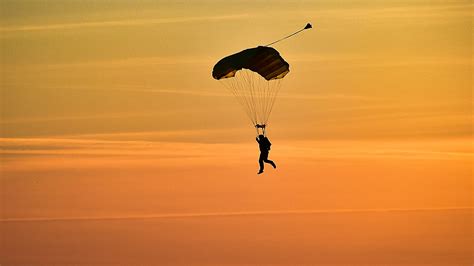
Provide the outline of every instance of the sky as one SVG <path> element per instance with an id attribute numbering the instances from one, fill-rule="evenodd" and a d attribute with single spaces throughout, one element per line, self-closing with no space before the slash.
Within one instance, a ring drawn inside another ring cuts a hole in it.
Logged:
<path id="1" fill-rule="evenodd" d="M 21 1 L 4 0 L 0 2 L 0 111 L 2 230 L 5 263 L 109 263 L 124 262 L 203 263 L 352 263 L 472 263 L 472 122 L 472 1 L 161 1 Z M 284 79 L 269 122 L 268 135 L 273 144 L 270 156 L 279 166 L 258 176 L 258 147 L 254 140 L 255 131 L 235 98 L 210 74 L 217 60 L 247 48 L 270 43 L 303 27 L 310 21 L 314 28 L 273 46 L 290 65 L 290 72 Z M 116 237 L 134 242 L 136 247 L 129 253 L 114 245 Z M 113 245 L 109 253 L 100 255 L 87 247 L 103 248 Z M 369 241 L 363 245 L 358 230 L 367 232 Z M 52 222 L 62 225 L 57 237 L 50 237 L 55 228 Z M 207 253 L 194 251 L 192 245 L 207 247 Z M 389 247 L 374 255 L 380 241 Z M 309 231 L 295 231 L 295 224 Z M 392 242 L 383 242 L 388 233 Z M 313 248 L 325 251 L 314 255 Z M 150 246 L 158 246 L 158 256 Z M 188 253 L 188 260 L 178 259 Z"/>

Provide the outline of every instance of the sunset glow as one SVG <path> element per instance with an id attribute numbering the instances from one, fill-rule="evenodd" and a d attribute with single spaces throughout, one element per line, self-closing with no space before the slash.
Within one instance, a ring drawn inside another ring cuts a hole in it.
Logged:
<path id="1" fill-rule="evenodd" d="M 1 265 L 35 264 L 39 265 L 104 264 L 258 264 L 354 264 L 469 265 L 473 264 L 472 127 L 472 1 L 160 1 L 19 1 L 7 0 L 0 2 L 1 95 L 0 105 Z M 268 135 L 273 144 L 269 155 L 279 166 L 258 176 L 258 150 L 254 129 L 236 99 L 210 73 L 219 59 L 242 50 L 269 43 L 302 28 L 309 21 L 314 28 L 274 46 L 290 65 L 269 120 Z"/>

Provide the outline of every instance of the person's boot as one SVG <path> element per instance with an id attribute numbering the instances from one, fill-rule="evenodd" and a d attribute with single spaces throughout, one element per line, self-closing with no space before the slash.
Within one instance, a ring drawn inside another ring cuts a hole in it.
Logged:
<path id="1" fill-rule="evenodd" d="M 274 168 L 276 169 L 276 165 L 272 160 L 270 163 L 273 167 Z"/>
<path id="2" fill-rule="evenodd" d="M 260 171 L 256 174 L 262 174 L 263 172 L 263 170 L 258 170 Z"/>

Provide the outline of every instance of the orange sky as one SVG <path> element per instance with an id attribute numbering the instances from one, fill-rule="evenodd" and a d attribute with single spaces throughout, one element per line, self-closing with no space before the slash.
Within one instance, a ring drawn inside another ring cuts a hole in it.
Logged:
<path id="1" fill-rule="evenodd" d="M 472 237 L 472 229 L 464 222 L 472 216 L 472 3 L 468 1 L 244 1 L 71 1 L 7 1 L 0 2 L 1 83 L 0 124 L 2 220 L 11 229 L 5 249 L 9 263 L 32 263 L 36 258 L 46 264 L 65 262 L 51 254 L 41 257 L 43 237 L 34 238 L 26 257 L 15 251 L 25 235 L 35 229 L 11 221 L 47 219 L 91 219 L 107 217 L 140 217 L 168 215 L 283 212 L 282 224 L 269 226 L 283 232 L 272 241 L 297 241 L 292 235 L 292 223 L 310 227 L 313 222 L 326 229 L 324 222 L 297 218 L 291 212 L 369 211 L 372 218 L 385 210 L 382 224 L 370 226 L 361 222 L 359 214 L 335 215 L 327 231 L 311 231 L 302 250 L 311 250 L 311 243 L 322 249 L 317 236 L 330 231 L 328 257 L 310 257 L 289 248 L 286 263 L 299 256 L 304 263 L 337 261 L 337 249 L 342 245 L 341 254 L 363 263 L 363 259 L 354 255 L 372 250 L 377 241 L 358 246 L 361 237 L 353 231 L 346 243 L 335 224 L 371 230 L 372 239 L 380 239 L 393 226 L 400 231 L 399 238 L 387 246 L 393 247 L 368 262 L 391 262 L 382 260 L 416 253 L 431 254 L 425 261 L 436 261 L 434 243 L 445 237 L 450 239 L 446 262 L 467 262 L 470 254 L 466 244 Z M 224 87 L 211 76 L 212 67 L 220 58 L 247 48 L 269 43 L 304 26 L 309 21 L 314 28 L 274 46 L 289 63 L 291 71 L 285 78 L 270 120 L 269 136 L 273 144 L 270 155 L 278 164 L 278 170 L 269 169 L 262 175 L 256 176 L 258 152 L 253 130 L 242 109 Z M 252 250 L 252 244 L 231 233 L 238 225 L 247 226 L 249 221 L 246 215 L 219 225 L 218 235 L 201 239 L 197 230 L 190 233 L 218 250 L 222 241 L 241 248 L 240 258 Z M 270 245 L 242 262 L 271 263 L 270 254 L 286 254 L 284 250 Z M 417 217 L 410 228 L 405 227 L 405 212 L 391 223 L 392 209 L 415 210 Z M 95 232 L 105 238 L 113 233 L 101 231 L 102 225 L 90 225 L 95 229 L 79 228 L 73 237 L 83 237 L 84 232 Z M 453 218 L 437 228 L 438 214 L 426 218 L 421 210 L 448 212 L 443 216 Z M 191 241 L 182 235 L 168 235 L 155 227 L 151 234 L 164 235 L 175 244 Z M 143 247 L 155 242 L 143 232 L 137 245 Z M 169 245 L 166 262 L 173 262 L 177 246 Z M 432 223 L 423 239 L 416 237 L 425 222 Z M 184 220 L 205 231 L 206 218 L 202 221 Z M 61 241 L 48 244 L 71 247 L 65 232 Z M 265 228 L 266 218 L 256 221 L 256 228 Z M 132 255 L 148 258 L 152 249 Z M 186 249 L 199 262 L 209 262 Z M 104 262 L 98 257 L 91 256 L 91 263 Z M 173 228 L 188 226 L 176 221 Z M 211 217 L 208 225 L 216 226 Z"/>

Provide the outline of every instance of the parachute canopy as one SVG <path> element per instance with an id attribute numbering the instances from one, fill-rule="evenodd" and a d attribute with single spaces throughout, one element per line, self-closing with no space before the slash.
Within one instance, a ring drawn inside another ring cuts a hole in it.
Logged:
<path id="1" fill-rule="evenodd" d="M 257 73 L 268 81 L 270 80 L 283 78 L 289 71 L 289 65 L 280 55 L 276 49 L 270 47 L 258 46 L 258 47 L 247 49 L 235 54 L 226 57 L 222 59 L 214 66 L 212 75 L 217 80 L 234 77 L 237 71 L 245 68 Z"/>

